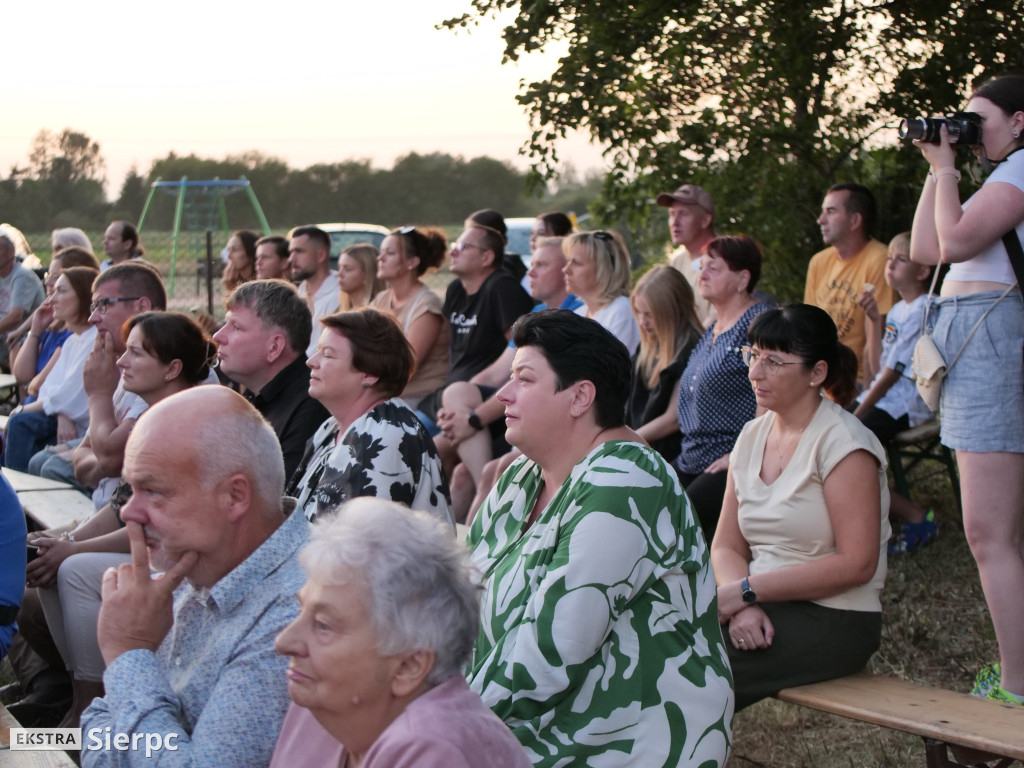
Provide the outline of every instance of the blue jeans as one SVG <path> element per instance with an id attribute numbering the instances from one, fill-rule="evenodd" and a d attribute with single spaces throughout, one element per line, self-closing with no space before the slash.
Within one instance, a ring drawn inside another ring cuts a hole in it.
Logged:
<path id="1" fill-rule="evenodd" d="M 4 466 L 26 473 L 31 457 L 48 445 L 56 443 L 57 423 L 56 417 L 33 411 L 22 411 L 10 417 L 7 427 L 4 454 Z"/>

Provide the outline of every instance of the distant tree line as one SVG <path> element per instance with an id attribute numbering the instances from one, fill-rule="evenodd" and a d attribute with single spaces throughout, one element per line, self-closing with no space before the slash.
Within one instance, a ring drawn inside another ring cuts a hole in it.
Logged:
<path id="1" fill-rule="evenodd" d="M 400 157 L 390 169 L 373 168 L 369 159 L 317 164 L 303 169 L 292 168 L 281 159 L 253 151 L 218 159 L 171 153 L 153 162 L 145 176 L 134 168 L 125 176 L 116 199 L 108 200 L 104 189 L 106 165 L 98 143 L 83 133 L 68 128 L 59 133 L 41 131 L 34 140 L 26 165 L 14 167 L 0 183 L 0 217 L 27 232 L 43 232 L 59 226 L 76 226 L 88 230 L 102 230 L 111 219 L 138 220 L 154 180 L 170 181 L 248 178 L 272 229 L 279 231 L 301 223 L 345 221 L 375 223 L 393 227 L 405 224 L 451 224 L 462 220 L 469 212 L 484 207 L 496 208 L 507 216 L 531 216 L 556 205 L 583 210 L 598 190 L 600 182 L 592 177 L 580 182 L 571 171 L 559 194 L 552 197 L 545 188 L 528 193 L 525 174 L 508 163 L 488 157 L 463 158 L 442 153 L 410 154 Z M 145 229 L 166 230 L 172 227 L 175 203 L 173 194 L 157 193 L 147 213 Z M 257 228 L 258 221 L 244 195 L 234 194 L 225 199 L 230 228 Z"/>

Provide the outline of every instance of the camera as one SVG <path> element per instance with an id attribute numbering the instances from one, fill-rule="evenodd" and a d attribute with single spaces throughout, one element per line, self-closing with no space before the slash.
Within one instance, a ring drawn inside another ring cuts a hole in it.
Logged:
<path id="1" fill-rule="evenodd" d="M 919 140 L 926 143 L 938 144 L 940 140 L 940 129 L 942 125 L 946 126 L 950 143 L 965 146 L 977 146 L 981 144 L 981 116 L 973 112 L 956 112 L 944 117 L 902 118 L 899 129 L 899 139 Z"/>

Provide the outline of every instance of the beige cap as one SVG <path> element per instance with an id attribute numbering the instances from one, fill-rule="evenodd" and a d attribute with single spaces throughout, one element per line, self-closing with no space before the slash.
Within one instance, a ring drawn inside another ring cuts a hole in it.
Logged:
<path id="1" fill-rule="evenodd" d="M 714 216 L 714 203 L 709 193 L 697 185 L 687 184 L 681 186 L 672 193 L 660 193 L 656 199 L 657 206 L 670 207 L 674 202 L 697 205 Z"/>

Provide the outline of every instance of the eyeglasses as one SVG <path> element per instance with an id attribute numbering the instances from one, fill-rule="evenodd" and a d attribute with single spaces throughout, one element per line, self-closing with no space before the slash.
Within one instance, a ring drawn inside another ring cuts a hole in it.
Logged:
<path id="1" fill-rule="evenodd" d="M 400 235 L 406 235 L 411 234 L 415 231 L 416 227 L 411 225 L 410 226 L 406 226 L 396 229 L 395 232 Z"/>
<path id="2" fill-rule="evenodd" d="M 138 300 L 141 297 L 119 297 L 117 298 L 105 298 L 99 299 L 91 303 L 90 308 L 90 314 L 98 312 L 101 315 L 106 315 L 111 305 L 118 303 Z"/>
<path id="3" fill-rule="evenodd" d="M 456 254 L 471 248 L 475 248 L 482 251 L 487 250 L 482 247 L 475 244 L 463 242 L 456 242 L 452 244 L 450 249 L 451 253 Z"/>
<path id="4" fill-rule="evenodd" d="M 608 242 L 613 240 L 613 236 L 609 232 L 602 230 L 597 230 L 590 233 L 596 239 Z"/>
<path id="5" fill-rule="evenodd" d="M 762 369 L 766 375 L 773 376 L 777 374 L 783 366 L 790 365 L 800 365 L 801 361 L 789 362 L 781 361 L 765 356 L 761 353 L 754 351 L 750 346 L 743 346 L 741 350 L 744 363 L 751 369 L 760 360 Z"/>

